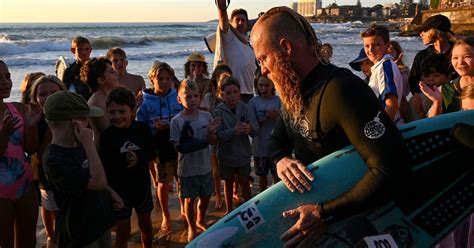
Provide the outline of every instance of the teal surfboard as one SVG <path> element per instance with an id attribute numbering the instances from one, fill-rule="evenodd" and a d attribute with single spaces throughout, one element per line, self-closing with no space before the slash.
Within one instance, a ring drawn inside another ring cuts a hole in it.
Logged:
<path id="1" fill-rule="evenodd" d="M 412 170 L 423 187 L 419 190 L 425 193 L 419 196 L 416 202 L 409 202 L 407 206 L 400 206 L 404 204 L 392 201 L 376 209 L 329 225 L 323 236 L 315 243 L 313 247 L 352 247 L 365 236 L 386 234 L 400 247 L 431 247 L 444 237 L 473 212 L 474 198 L 474 152 L 452 140 L 450 133 L 452 127 L 459 123 L 474 125 L 474 110 L 441 115 L 433 118 L 425 119 L 404 125 L 400 127 L 412 160 Z M 323 202 L 334 198 L 351 188 L 367 172 L 367 167 L 353 147 L 348 146 L 325 157 L 308 166 L 317 179 L 312 182 L 312 190 L 304 193 L 292 193 L 280 182 L 254 197 L 217 222 L 187 245 L 187 247 L 281 247 L 282 243 L 279 237 L 297 220 L 282 217 L 282 212 L 305 204 Z"/>

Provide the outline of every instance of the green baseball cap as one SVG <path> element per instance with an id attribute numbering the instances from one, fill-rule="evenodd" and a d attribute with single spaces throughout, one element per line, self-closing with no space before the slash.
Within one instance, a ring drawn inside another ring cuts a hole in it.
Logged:
<path id="1" fill-rule="evenodd" d="M 56 121 L 67 120 L 79 118 L 92 117 L 100 117 L 104 115 L 104 111 L 97 107 L 93 106 L 89 106 L 84 98 L 80 95 L 72 92 L 66 91 L 58 91 L 48 97 L 44 105 L 44 115 L 47 120 Z"/>

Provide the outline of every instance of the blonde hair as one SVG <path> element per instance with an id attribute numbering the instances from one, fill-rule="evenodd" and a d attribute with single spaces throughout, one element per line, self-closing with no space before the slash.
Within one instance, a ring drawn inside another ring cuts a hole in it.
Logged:
<path id="1" fill-rule="evenodd" d="M 461 101 L 465 99 L 469 99 L 474 100 L 474 84 L 470 84 L 462 88 L 462 91 L 459 97 Z"/>
<path id="2" fill-rule="evenodd" d="M 34 82 L 31 87 L 30 97 L 30 101 L 34 103 L 38 103 L 36 99 L 38 92 L 39 85 L 43 84 L 44 83 L 52 83 L 57 85 L 60 89 L 61 90 L 66 90 L 66 87 L 60 79 L 53 75 L 45 75 L 41 76 L 37 79 Z"/>
<path id="3" fill-rule="evenodd" d="M 184 92 L 193 91 L 197 91 L 199 94 L 199 89 L 197 84 L 195 81 L 188 79 L 184 79 L 179 83 L 178 90 L 178 94 L 183 91 Z"/>
<path id="4" fill-rule="evenodd" d="M 32 86 L 35 81 L 42 76 L 45 76 L 45 73 L 41 72 L 34 72 L 26 74 L 21 83 L 20 89 L 22 96 L 21 101 L 23 104 L 27 104 L 30 103 L 31 100 L 30 95 Z"/>
<path id="5" fill-rule="evenodd" d="M 150 81 L 157 78 L 160 72 L 160 71 L 165 70 L 169 73 L 172 79 L 175 77 L 175 73 L 171 66 L 165 62 L 155 61 L 153 65 L 151 67 L 148 72 L 148 77 Z M 151 89 L 154 90 L 154 87 L 152 82 L 151 85 Z"/>

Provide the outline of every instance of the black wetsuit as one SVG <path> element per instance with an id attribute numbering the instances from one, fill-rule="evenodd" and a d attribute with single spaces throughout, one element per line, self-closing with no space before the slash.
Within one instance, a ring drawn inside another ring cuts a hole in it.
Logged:
<path id="1" fill-rule="evenodd" d="M 64 78 L 62 80 L 68 90 L 70 90 L 72 84 L 74 85 L 76 93 L 77 93 L 83 96 L 86 100 L 86 101 L 91 97 L 92 93 L 89 86 L 80 80 L 80 70 L 82 66 L 78 61 L 75 61 L 74 63 L 69 66 L 66 70 L 64 74 Z"/>
<path id="2" fill-rule="evenodd" d="M 350 190 L 334 199 L 321 204 L 323 208 L 322 219 L 331 218 L 340 219 L 369 209 L 386 200 L 391 192 L 403 193 L 403 189 L 399 187 L 404 177 L 409 173 L 409 160 L 407 151 L 400 132 L 380 106 L 378 101 L 371 89 L 359 78 L 346 69 L 339 68 L 333 65 L 324 65 L 319 63 L 302 82 L 301 90 L 304 94 L 304 102 L 307 125 L 292 125 L 285 115 L 285 109 L 278 120 L 270 138 L 269 148 L 271 157 L 275 163 L 285 156 L 290 156 L 294 151 L 295 157 L 307 165 L 351 143 L 367 164 L 369 169 L 365 176 Z M 385 130 L 365 128 L 378 114 Z M 366 136 L 364 131 L 375 131 Z M 379 138 L 375 136 L 382 134 Z"/>

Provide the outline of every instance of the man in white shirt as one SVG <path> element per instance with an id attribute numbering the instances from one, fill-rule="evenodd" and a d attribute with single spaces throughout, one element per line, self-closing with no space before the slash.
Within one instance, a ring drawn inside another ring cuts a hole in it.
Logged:
<path id="1" fill-rule="evenodd" d="M 219 25 L 216 34 L 216 53 L 214 59 L 214 67 L 221 63 L 225 63 L 231 68 L 233 75 L 239 80 L 241 92 L 241 100 L 247 102 L 253 97 L 254 93 L 253 79 L 256 68 L 256 64 L 255 55 L 249 43 L 247 35 L 248 27 L 248 15 L 245 9 L 239 9 L 233 10 L 229 20 L 227 13 L 227 9 L 226 0 L 217 0 L 217 5 L 219 16 Z"/>

